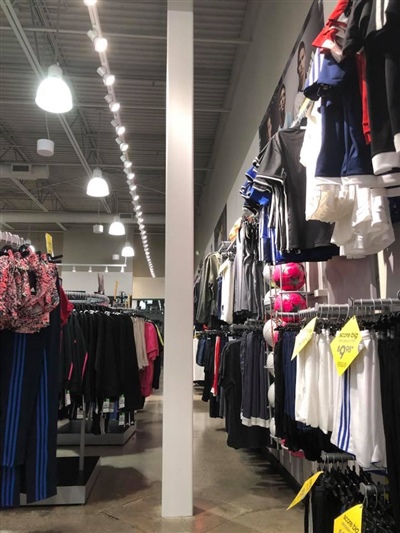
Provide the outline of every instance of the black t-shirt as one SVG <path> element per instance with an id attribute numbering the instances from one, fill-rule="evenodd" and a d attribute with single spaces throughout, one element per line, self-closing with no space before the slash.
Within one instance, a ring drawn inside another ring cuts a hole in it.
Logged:
<path id="1" fill-rule="evenodd" d="M 300 153 L 304 139 L 304 131 L 300 128 L 282 130 L 275 134 L 268 145 L 257 175 L 256 182 L 261 184 L 273 186 L 276 192 L 275 197 L 277 204 L 274 208 L 279 219 L 280 244 L 279 248 L 286 251 L 297 250 L 305 250 L 330 245 L 333 229 L 332 225 L 317 221 L 306 221 L 305 215 L 306 197 L 306 169 L 300 162 Z"/>

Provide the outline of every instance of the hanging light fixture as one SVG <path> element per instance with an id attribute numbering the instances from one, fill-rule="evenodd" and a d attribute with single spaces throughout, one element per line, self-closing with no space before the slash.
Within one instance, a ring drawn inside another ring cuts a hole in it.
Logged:
<path id="1" fill-rule="evenodd" d="M 106 38 L 100 36 L 97 31 L 93 29 L 88 31 L 87 34 L 94 44 L 95 50 L 100 53 L 104 52 L 107 50 L 108 42 Z"/>
<path id="2" fill-rule="evenodd" d="M 123 152 L 127 151 L 129 147 L 129 145 L 120 138 L 118 136 L 116 139 L 117 144 L 119 144 L 120 150 Z"/>
<path id="3" fill-rule="evenodd" d="M 107 94 L 104 98 L 109 105 L 109 107 L 110 111 L 114 113 L 118 112 L 120 108 L 120 104 L 114 100 L 113 100 L 112 96 L 108 95 Z"/>
<path id="4" fill-rule="evenodd" d="M 109 228 L 109 234 L 111 235 L 118 236 L 125 235 L 125 227 L 120 220 L 118 216 L 116 216 L 113 221 Z"/>
<path id="5" fill-rule="evenodd" d="M 110 193 L 107 181 L 103 178 L 101 169 L 97 168 L 93 172 L 93 176 L 90 180 L 87 187 L 87 195 L 93 197 L 97 197 L 99 198 L 108 196 Z"/>
<path id="6" fill-rule="evenodd" d="M 107 88 L 108 93 L 105 97 L 110 110 L 114 115 L 111 123 L 117 135 L 118 139 L 116 139 L 122 153 L 120 158 L 123 164 L 123 170 L 127 177 L 126 183 L 129 187 L 132 200 L 133 211 L 141 230 L 145 230 L 143 213 L 139 204 L 138 206 L 139 195 L 136 186 L 131 186 L 134 175 L 132 171 L 133 163 L 128 154 L 129 146 L 125 137 L 125 127 L 121 123 L 120 110 L 121 106 L 116 97 L 114 86 L 115 78 L 110 73 L 110 69 L 107 57 L 107 39 L 104 38 L 97 8 L 97 0 L 82 0 L 88 7 L 90 18 L 92 23 L 92 27 L 88 34 L 94 45 L 95 50 L 99 51 L 100 67 L 97 71 Z M 155 277 L 146 234 L 142 232 L 141 237 L 142 244 L 146 251 L 146 256 L 147 262 L 151 275 Z M 109 234 L 115 234 L 114 230 L 119 234 L 124 234 L 124 230 L 121 231 L 122 223 L 117 219 L 110 227 Z"/>
<path id="7" fill-rule="evenodd" d="M 73 106 L 71 90 L 68 85 L 64 80 L 62 76 L 62 70 L 58 65 L 54 64 L 48 68 L 48 74 L 46 78 L 42 80 L 37 90 L 35 101 L 38 106 L 45 111 L 58 114 L 65 113 L 71 110 Z"/>
<path id="8" fill-rule="evenodd" d="M 108 86 L 108 87 L 113 85 L 115 81 L 115 77 L 114 75 L 107 72 L 106 68 L 102 67 L 97 68 L 97 72 L 102 78 L 105 85 Z"/>
<path id="9" fill-rule="evenodd" d="M 116 132 L 118 136 L 122 136 L 125 132 L 126 130 L 127 129 L 116 121 L 115 119 L 111 121 L 112 126 L 114 127 Z"/>
<path id="10" fill-rule="evenodd" d="M 122 257 L 134 257 L 135 253 L 133 248 L 129 242 L 126 242 L 123 248 L 121 253 Z"/>

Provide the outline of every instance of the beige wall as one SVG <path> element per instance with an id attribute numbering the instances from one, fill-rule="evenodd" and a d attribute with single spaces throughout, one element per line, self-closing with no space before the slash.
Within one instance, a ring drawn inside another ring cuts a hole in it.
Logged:
<path id="1" fill-rule="evenodd" d="M 144 277 L 139 277 L 133 276 L 133 284 L 132 295 L 134 299 L 165 299 L 165 278 L 158 277 L 154 278 Z"/>

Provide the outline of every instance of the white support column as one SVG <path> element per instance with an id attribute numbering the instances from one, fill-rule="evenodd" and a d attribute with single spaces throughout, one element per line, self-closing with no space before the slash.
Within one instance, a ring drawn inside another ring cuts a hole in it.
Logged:
<path id="1" fill-rule="evenodd" d="M 194 228 L 193 141 L 193 0 L 168 0 L 167 45 L 166 152 L 166 254 L 165 277 L 165 334 L 163 430 L 162 517 L 192 516 L 193 512 L 193 373 L 192 365 L 193 287 Z"/>

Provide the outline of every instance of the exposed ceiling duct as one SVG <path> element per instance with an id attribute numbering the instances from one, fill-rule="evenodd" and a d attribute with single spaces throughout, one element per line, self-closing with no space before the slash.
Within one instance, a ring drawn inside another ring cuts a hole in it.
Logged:
<path id="1" fill-rule="evenodd" d="M 48 180 L 49 176 L 49 167 L 46 165 L 35 165 L 27 163 L 21 162 L 16 163 L 0 164 L 0 179 L 13 178 L 24 180 Z"/>

